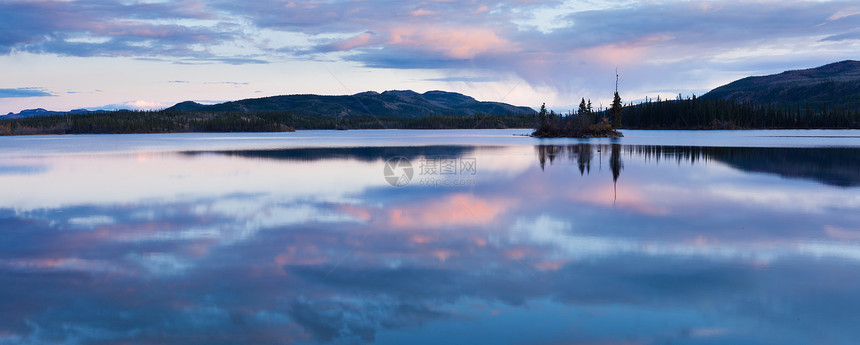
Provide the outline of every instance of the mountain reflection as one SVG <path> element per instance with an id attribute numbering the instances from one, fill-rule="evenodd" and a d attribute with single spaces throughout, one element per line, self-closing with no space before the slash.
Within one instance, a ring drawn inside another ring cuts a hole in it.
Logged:
<path id="1" fill-rule="evenodd" d="M 783 177 L 805 179 L 840 187 L 860 186 L 860 149 L 839 147 L 823 148 L 785 148 L 729 147 L 665 146 L 606 144 L 576 144 L 572 145 L 535 145 L 540 169 L 561 159 L 576 163 L 581 175 L 590 173 L 593 159 L 603 160 L 602 156 L 606 153 L 614 182 L 618 180 L 623 166 L 622 155 L 633 155 L 657 162 L 664 161 L 684 162 L 693 164 L 698 161 L 717 161 L 744 171 L 775 174 Z M 348 159 L 369 162 L 400 156 L 412 160 L 422 157 L 434 157 L 438 156 L 459 157 L 469 156 L 477 149 L 500 149 L 496 147 L 441 146 L 397 147 L 300 148 L 282 149 L 199 152 L 185 152 L 186 155 L 218 154 L 242 157 L 291 161 L 310 161 L 334 159 Z"/>
<path id="2" fill-rule="evenodd" d="M 843 187 L 860 186 L 860 149 L 840 147 L 808 148 L 718 147 L 672 146 L 629 145 L 611 144 L 596 145 L 587 144 L 574 145 L 539 145 L 536 149 L 540 166 L 543 170 L 547 163 L 552 164 L 557 160 L 563 158 L 576 163 L 581 174 L 590 173 L 593 155 L 609 152 L 609 164 L 616 182 L 623 164 L 619 158 L 623 155 L 642 157 L 647 160 L 676 162 L 693 164 L 698 161 L 711 161 L 720 162 L 742 171 L 774 174 L 788 178 L 798 178 L 816 181 L 824 184 Z"/>
<path id="3" fill-rule="evenodd" d="M 464 156 L 474 151 L 475 147 L 465 146 L 385 146 L 381 147 L 345 147 L 323 148 L 301 148 L 253 150 L 220 151 L 204 152 L 185 152 L 184 154 L 191 156 L 206 154 L 219 154 L 231 156 L 266 159 L 290 161 L 311 161 L 335 159 L 347 159 L 367 162 L 379 160 L 384 160 L 394 157 L 404 157 L 411 160 L 421 157 L 446 156 Z"/>

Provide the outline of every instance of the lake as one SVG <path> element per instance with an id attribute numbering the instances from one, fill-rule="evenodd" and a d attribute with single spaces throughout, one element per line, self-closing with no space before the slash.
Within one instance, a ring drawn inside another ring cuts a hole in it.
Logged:
<path id="1" fill-rule="evenodd" d="M 357 344 L 857 344 L 860 336 L 860 130 L 719 131 L 624 131 L 624 139 L 538 139 L 521 136 L 529 130 L 372 130 L 269 133 L 42 136 L 0 137 L 0 344 Z"/>

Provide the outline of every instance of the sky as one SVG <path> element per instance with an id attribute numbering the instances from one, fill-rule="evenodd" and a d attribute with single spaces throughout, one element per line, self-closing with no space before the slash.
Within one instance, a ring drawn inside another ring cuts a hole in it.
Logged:
<path id="1" fill-rule="evenodd" d="M 572 1 L 505 0 L 367 1 L 360 0 L 288 1 L 280 0 L 82 1 L 0 0 L 0 114 L 35 108 L 54 110 L 89 109 L 159 109 L 187 100 L 210 103 L 287 94 L 353 94 L 358 92 L 412 89 L 419 92 L 442 90 L 463 93 L 484 101 L 498 101 L 537 108 L 544 102 L 552 109 L 572 109 L 584 96 L 599 106 L 610 103 L 618 70 L 620 95 L 626 103 L 650 97 L 700 94 L 742 77 L 815 67 L 842 60 L 857 59 L 860 51 L 860 6 L 856 1 L 676 1 L 672 0 Z"/>

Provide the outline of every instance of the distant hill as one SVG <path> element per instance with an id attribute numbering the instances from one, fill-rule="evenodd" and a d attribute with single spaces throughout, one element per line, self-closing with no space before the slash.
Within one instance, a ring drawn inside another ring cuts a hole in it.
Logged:
<path id="1" fill-rule="evenodd" d="M 43 116 L 60 115 L 67 115 L 99 113 L 103 113 L 108 112 L 104 110 L 100 110 L 92 111 L 85 109 L 76 109 L 69 111 L 65 112 L 61 111 L 52 111 L 41 108 L 37 108 L 35 109 L 31 109 L 23 110 L 18 113 L 9 113 L 0 117 L 0 119 L 17 119 L 35 117 Z"/>
<path id="2" fill-rule="evenodd" d="M 826 103 L 827 108 L 843 107 L 847 110 L 860 110 L 860 61 L 853 61 L 849 60 L 809 69 L 788 71 L 774 75 L 747 77 L 717 88 L 702 96 L 704 98 L 712 98 L 742 102 L 753 102 L 761 104 L 775 104 L 789 106 L 804 105 L 808 102 L 814 109 L 822 109 Z"/>
<path id="3" fill-rule="evenodd" d="M 41 108 L 37 108 L 35 109 L 31 109 L 23 110 L 18 113 L 11 113 L 11 112 L 4 116 L 0 116 L 0 119 L 13 119 L 34 117 L 43 116 L 55 115 L 76 114 L 82 114 L 91 113 L 93 112 L 85 109 L 77 109 L 66 112 L 55 111 L 51 111 Z"/>
<path id="4" fill-rule="evenodd" d="M 514 114 L 535 114 L 533 108 L 514 106 L 507 103 L 478 101 L 471 97 L 457 93 L 440 91 L 429 91 L 422 94 L 407 90 L 406 91 L 364 92 L 353 95 L 333 96 L 311 95 L 290 95 L 241 100 L 211 105 L 205 105 L 188 101 L 179 103 L 165 110 L 254 113 L 265 112 L 291 112 L 303 115 L 337 117 L 361 115 L 392 117 L 417 118 L 432 115 Z"/>

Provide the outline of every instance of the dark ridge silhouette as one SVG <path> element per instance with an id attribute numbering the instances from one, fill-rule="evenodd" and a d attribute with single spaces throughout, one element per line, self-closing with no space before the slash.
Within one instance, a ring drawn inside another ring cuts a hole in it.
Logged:
<path id="1" fill-rule="evenodd" d="M 483 102 L 462 94 L 442 91 L 429 91 L 422 94 L 409 90 L 394 90 L 380 93 L 370 91 L 351 95 L 330 96 L 306 94 L 302 95 L 287 95 L 241 100 L 211 105 L 206 105 L 185 101 L 165 110 L 170 111 L 238 112 L 243 113 L 278 112 L 292 112 L 300 115 L 333 117 L 356 116 L 370 116 L 415 118 L 434 115 L 448 115 L 467 116 L 479 114 L 526 114 L 530 115 L 535 113 L 534 109 L 497 102 Z"/>
<path id="2" fill-rule="evenodd" d="M 650 99 L 624 107 L 624 128 L 639 129 L 753 129 L 860 128 L 860 61 L 843 61 L 811 69 L 788 71 L 778 74 L 766 76 L 747 77 L 717 88 L 700 97 L 692 96 L 685 98 L 681 95 L 673 99 L 664 98 Z"/>
<path id="3" fill-rule="evenodd" d="M 850 110 L 860 110 L 860 61 L 847 60 L 826 65 L 820 67 L 800 70 L 794 70 L 772 75 L 747 77 L 719 87 L 707 93 L 701 97 L 752 103 L 792 106 L 798 103 L 809 103 L 813 108 L 820 109 L 826 104 L 830 108 L 841 107 Z"/>

